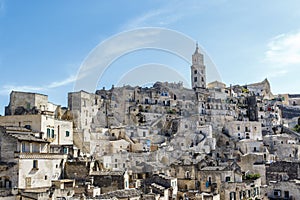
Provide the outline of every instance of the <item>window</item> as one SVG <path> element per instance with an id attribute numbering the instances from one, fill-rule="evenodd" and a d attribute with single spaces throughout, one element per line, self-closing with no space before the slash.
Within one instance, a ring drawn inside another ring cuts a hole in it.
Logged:
<path id="1" fill-rule="evenodd" d="M 246 133 L 246 139 L 250 139 L 249 134 L 250 133 Z"/>
<path id="2" fill-rule="evenodd" d="M 197 82 L 197 77 L 194 77 L 194 82 Z"/>
<path id="3" fill-rule="evenodd" d="M 70 132 L 68 131 L 66 131 L 66 137 L 69 137 L 70 136 Z"/>
<path id="4" fill-rule="evenodd" d="M 234 192 L 230 192 L 230 200 L 236 200 L 236 193 Z"/>
<path id="5" fill-rule="evenodd" d="M 230 180 L 230 176 L 227 176 L 225 179 L 226 182 L 229 182 Z"/>
<path id="6" fill-rule="evenodd" d="M 25 143 L 22 143 L 21 146 L 22 149 L 21 152 L 26 152 L 26 147 Z"/>
<path id="7" fill-rule="evenodd" d="M 51 129 L 47 128 L 47 137 L 50 138 L 50 130 Z"/>
<path id="8" fill-rule="evenodd" d="M 186 171 L 186 175 L 185 173 L 186 176 L 184 177 L 188 179 L 191 178 L 191 175 L 189 171 Z"/>
<path id="9" fill-rule="evenodd" d="M 38 169 L 38 160 L 33 160 L 33 167 L 34 169 Z"/>
<path id="10" fill-rule="evenodd" d="M 284 198 L 289 198 L 289 191 L 284 191 Z"/>
<path id="11" fill-rule="evenodd" d="M 54 129 L 52 129 L 51 132 L 51 137 L 54 138 Z"/>
<path id="12" fill-rule="evenodd" d="M 47 180 L 47 175 L 45 175 L 44 179 Z"/>
<path id="13" fill-rule="evenodd" d="M 119 165 L 115 164 L 115 168 L 118 168 L 118 166 Z"/>
<path id="14" fill-rule="evenodd" d="M 68 154 L 68 148 L 64 147 L 63 149 L 63 153 L 66 154 Z"/>
<path id="15" fill-rule="evenodd" d="M 274 196 L 279 197 L 281 196 L 281 190 L 274 190 Z"/>
<path id="16" fill-rule="evenodd" d="M 143 137 L 146 137 L 146 133 L 147 132 L 143 131 Z"/>
<path id="17" fill-rule="evenodd" d="M 240 130 L 240 126 L 237 126 L 237 130 Z"/>
<path id="18" fill-rule="evenodd" d="M 194 74 L 197 74 L 197 70 L 194 70 Z"/>

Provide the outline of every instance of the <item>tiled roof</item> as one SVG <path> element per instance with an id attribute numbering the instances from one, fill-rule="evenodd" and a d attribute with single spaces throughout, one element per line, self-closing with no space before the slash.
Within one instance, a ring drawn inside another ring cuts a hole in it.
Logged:
<path id="1" fill-rule="evenodd" d="M 200 170 L 209 171 L 220 171 L 225 169 L 227 167 L 223 166 L 207 166 L 209 167 L 205 167 Z"/>
<path id="2" fill-rule="evenodd" d="M 49 143 L 49 142 L 43 139 L 35 137 L 35 136 L 30 134 L 24 133 L 7 133 L 11 136 L 21 141 L 33 141 L 38 142 Z"/>
<path id="3" fill-rule="evenodd" d="M 95 198 L 98 199 L 112 199 L 113 197 L 122 198 L 136 197 L 141 195 L 142 193 L 142 192 L 136 189 L 126 189 L 122 190 L 119 190 L 103 194 L 100 195 Z"/>
<path id="4" fill-rule="evenodd" d="M 90 175 L 99 176 L 123 176 L 124 172 L 122 171 L 94 171 L 90 173 Z"/>

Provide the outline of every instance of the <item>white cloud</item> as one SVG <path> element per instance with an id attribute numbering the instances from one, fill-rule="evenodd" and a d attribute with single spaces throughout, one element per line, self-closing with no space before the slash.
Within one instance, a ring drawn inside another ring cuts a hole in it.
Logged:
<path id="1" fill-rule="evenodd" d="M 5 96 L 11 92 L 12 90 L 17 91 L 22 91 L 33 92 L 42 91 L 46 89 L 42 87 L 30 86 L 20 86 L 8 85 L 4 85 L 0 91 L 0 95 L 5 95 Z"/>
<path id="2" fill-rule="evenodd" d="M 166 10 L 159 9 L 161 10 L 153 10 L 149 12 L 145 13 L 141 16 L 138 17 L 131 20 L 127 23 L 125 24 L 124 28 L 126 29 L 130 29 L 143 26 L 147 26 L 149 25 L 148 23 L 149 21 L 154 19 L 154 18 L 159 16 L 166 12 Z"/>
<path id="3" fill-rule="evenodd" d="M 148 26 L 167 26 L 173 24 L 186 17 L 197 15 L 203 11 L 207 9 L 213 9 L 213 7 L 222 5 L 228 0 L 210 0 L 209 2 L 196 0 L 191 0 L 187 2 L 179 0 L 175 0 L 173 1 L 162 1 L 163 3 L 159 9 L 153 9 L 138 16 L 134 18 L 129 21 L 123 26 L 121 30 L 125 30 L 135 28 Z"/>
<path id="4" fill-rule="evenodd" d="M 4 0 L 0 0 L 0 15 L 4 14 L 5 12 L 5 1 Z"/>
<path id="5" fill-rule="evenodd" d="M 267 63 L 274 64 L 275 67 L 280 68 L 287 67 L 285 66 L 291 65 L 300 64 L 300 31 L 296 32 L 283 34 L 281 34 L 271 39 L 269 43 L 268 44 L 268 49 L 265 53 L 265 60 Z"/>
<path id="6" fill-rule="evenodd" d="M 64 80 L 60 81 L 56 81 L 51 83 L 48 87 L 49 88 L 55 88 L 63 86 L 68 84 L 71 83 L 75 82 L 77 80 L 77 76 L 73 75 L 70 76 Z"/>
<path id="7" fill-rule="evenodd" d="M 122 30 L 130 29 L 139 27 L 156 26 L 166 26 L 179 21 L 181 19 L 186 16 L 192 15 L 196 13 L 199 13 L 199 9 L 201 8 L 202 4 L 197 1 L 193 1 L 188 4 L 186 2 L 178 1 L 173 1 L 170 3 L 168 3 L 164 5 L 159 9 L 154 9 L 147 12 L 128 21 L 122 28 Z"/>
<path id="8" fill-rule="evenodd" d="M 36 92 L 44 92 L 50 89 L 52 89 L 64 86 L 69 84 L 75 82 L 77 78 L 75 75 L 72 75 L 67 78 L 61 81 L 56 81 L 51 83 L 47 85 L 41 86 L 28 86 L 10 85 L 4 85 L 0 91 L 0 95 L 8 95 L 12 90 L 17 91 Z"/>

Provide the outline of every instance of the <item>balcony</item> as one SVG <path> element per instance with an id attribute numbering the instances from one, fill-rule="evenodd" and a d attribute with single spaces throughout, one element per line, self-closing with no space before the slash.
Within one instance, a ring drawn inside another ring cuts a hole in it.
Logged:
<path id="1" fill-rule="evenodd" d="M 15 152 L 14 155 L 15 153 L 15 158 L 24 159 L 67 159 L 67 155 L 66 154 L 52 153 L 29 153 Z"/>

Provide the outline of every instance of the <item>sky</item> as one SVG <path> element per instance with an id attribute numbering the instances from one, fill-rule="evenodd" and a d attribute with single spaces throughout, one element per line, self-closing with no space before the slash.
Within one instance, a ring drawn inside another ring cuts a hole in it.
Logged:
<path id="1" fill-rule="evenodd" d="M 197 42 L 213 62 L 218 71 L 223 82 L 227 84 L 246 84 L 263 81 L 267 77 L 271 85 L 271 89 L 274 94 L 285 93 L 300 93 L 300 75 L 300 3 L 296 0 L 263 0 L 244 1 L 236 0 L 189 0 L 185 1 L 175 0 L 166 1 L 152 0 L 144 0 L 78 1 L 62 0 L 42 1 L 29 1 L 0 0 L 0 114 L 4 113 L 4 108 L 9 102 L 9 95 L 12 90 L 48 94 L 50 102 L 66 106 L 68 92 L 74 91 L 74 86 L 81 68 L 95 49 L 110 38 L 128 31 L 145 27 L 157 27 L 175 31 L 188 37 Z M 113 61 L 98 80 L 96 88 L 109 88 L 113 85 L 117 85 L 122 77 L 127 80 L 125 75 L 129 71 L 137 71 L 140 66 L 147 67 L 149 63 L 154 64 L 152 69 L 158 73 L 160 68 L 173 68 L 177 73 L 173 73 L 175 82 L 178 75 L 189 81 L 190 66 L 188 62 L 169 52 L 156 49 L 144 49 L 124 54 L 117 59 Z M 118 44 L 110 48 L 114 50 L 119 48 Z M 97 51 L 99 55 L 105 54 L 105 52 Z M 164 70 L 159 74 L 165 74 Z"/>

